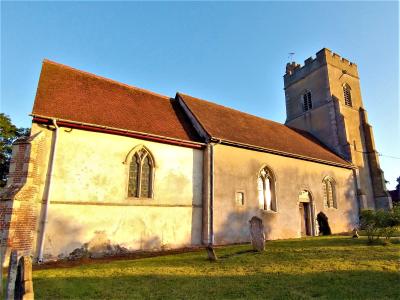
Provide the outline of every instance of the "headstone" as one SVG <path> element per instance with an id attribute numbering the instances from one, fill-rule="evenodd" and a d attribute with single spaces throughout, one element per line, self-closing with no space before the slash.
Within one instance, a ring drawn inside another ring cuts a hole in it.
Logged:
<path id="1" fill-rule="evenodd" d="M 211 261 L 217 261 L 217 259 L 218 259 L 214 250 L 212 246 L 210 245 L 206 247 L 207 252 L 208 256 L 208 259 Z"/>
<path id="2" fill-rule="evenodd" d="M 265 240 L 264 227 L 261 219 L 255 216 L 250 220 L 250 224 L 251 242 L 254 249 L 255 250 L 261 252 L 265 250 Z"/>
<path id="3" fill-rule="evenodd" d="M 21 272 L 20 281 L 18 281 L 18 277 L 17 275 L 17 280 L 15 284 L 15 298 L 13 299 L 24 300 L 33 300 L 34 298 L 33 290 L 32 271 L 32 261 L 30 257 L 28 256 L 24 256 L 19 259 L 18 268 Z M 17 290 L 21 291 L 20 292 L 19 297 L 16 297 L 17 293 Z"/>
<path id="4" fill-rule="evenodd" d="M 21 257 L 18 262 L 17 273 L 17 274 L 14 287 L 14 300 L 22 300 L 22 298 L 24 294 L 23 277 L 24 269 L 23 259 Z"/>
<path id="5" fill-rule="evenodd" d="M 10 255 L 10 259 L 8 272 L 7 283 L 6 291 L 6 295 L 5 299 L 8 300 L 14 300 L 14 296 L 15 284 L 17 275 L 18 267 L 18 253 L 16 250 L 12 250 Z"/>
<path id="6" fill-rule="evenodd" d="M 359 238 L 359 236 L 357 228 L 354 228 L 352 232 L 353 234 L 352 238 Z"/>

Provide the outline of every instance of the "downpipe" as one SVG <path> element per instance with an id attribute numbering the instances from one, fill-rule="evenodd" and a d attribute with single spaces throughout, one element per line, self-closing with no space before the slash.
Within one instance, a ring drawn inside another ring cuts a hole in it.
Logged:
<path id="1" fill-rule="evenodd" d="M 214 177 L 215 169 L 215 162 L 214 147 L 219 144 L 221 144 L 221 140 L 219 138 L 214 145 L 211 141 L 210 146 L 210 223 L 209 221 L 210 227 L 209 231 L 210 233 L 210 238 L 209 240 L 210 246 L 213 246 L 215 242 L 214 227 L 214 197 L 215 191 L 214 193 L 215 187 L 214 189 L 215 183 Z"/>
<path id="2" fill-rule="evenodd" d="M 42 229 L 40 233 L 40 237 L 38 257 L 38 263 L 42 263 L 43 261 L 44 244 L 45 240 L 45 234 L 48 221 L 48 213 L 50 202 L 52 187 L 52 182 L 54 166 L 54 161 L 55 161 L 57 146 L 56 148 L 57 143 L 58 133 L 59 127 L 58 127 L 56 119 L 52 118 L 52 122 L 55 128 L 54 137 L 54 141 L 52 145 L 52 149 L 51 154 L 48 173 L 48 186 L 45 198 L 44 209 L 42 219 Z"/>
<path id="3" fill-rule="evenodd" d="M 209 221 L 210 227 L 210 231 L 209 229 L 210 234 L 210 238 L 209 243 L 210 241 L 210 246 L 214 245 L 214 194 L 214 147 L 213 143 L 210 143 L 210 223 Z"/>

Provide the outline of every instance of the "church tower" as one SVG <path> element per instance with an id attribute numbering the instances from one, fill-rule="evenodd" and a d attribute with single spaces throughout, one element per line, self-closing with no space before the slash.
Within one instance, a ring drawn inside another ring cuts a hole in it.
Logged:
<path id="1" fill-rule="evenodd" d="M 383 173 L 379 165 L 378 154 L 375 148 L 372 128 L 367 119 L 367 114 L 362 102 L 357 65 L 325 48 L 317 53 L 315 59 L 311 57 L 305 60 L 303 67 L 294 62 L 287 64 L 284 79 L 287 118 L 286 125 L 307 131 L 316 137 L 333 151 L 347 160 L 352 162 L 357 168 L 355 172 L 357 177 L 358 195 L 361 209 L 371 209 L 388 208 L 392 206 L 390 197 L 386 189 Z"/>

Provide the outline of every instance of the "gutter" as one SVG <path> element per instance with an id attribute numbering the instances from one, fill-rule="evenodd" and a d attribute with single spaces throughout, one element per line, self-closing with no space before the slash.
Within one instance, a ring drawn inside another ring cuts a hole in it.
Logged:
<path id="1" fill-rule="evenodd" d="M 48 169 L 48 185 L 47 190 L 45 196 L 44 210 L 42 220 L 42 229 L 40 233 L 39 242 L 38 264 L 43 262 L 44 245 L 46 228 L 48 221 L 48 211 L 50 203 L 51 194 L 52 186 L 52 181 L 54 166 L 54 161 L 55 161 L 57 146 L 56 148 L 57 143 L 58 133 L 59 127 L 57 123 L 56 119 L 52 119 L 52 122 L 55 127 L 54 137 L 54 141 L 52 144 L 52 150 L 50 156 L 50 161 Z"/>
<path id="2" fill-rule="evenodd" d="M 152 134 L 129 130 L 122 129 L 113 127 L 99 125 L 90 123 L 80 122 L 57 118 L 58 125 L 65 127 L 90 131 L 125 136 L 142 139 L 174 145 L 197 149 L 203 149 L 206 144 L 199 142 L 189 141 Z M 33 121 L 37 123 L 49 124 L 49 121 L 54 119 L 54 118 L 46 116 L 34 114 L 29 115 L 33 117 Z"/>

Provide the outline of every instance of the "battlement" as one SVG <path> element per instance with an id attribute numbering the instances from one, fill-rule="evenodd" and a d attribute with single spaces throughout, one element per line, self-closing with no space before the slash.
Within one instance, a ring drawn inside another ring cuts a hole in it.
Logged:
<path id="1" fill-rule="evenodd" d="M 348 74 L 354 76 L 358 78 L 358 70 L 356 64 L 346 59 L 326 48 L 324 48 L 317 52 L 315 58 L 311 57 L 307 58 L 304 62 L 303 66 L 295 62 L 287 63 L 286 68 L 286 72 L 284 76 L 285 87 L 290 84 L 308 75 L 308 74 L 321 67 L 328 64 L 336 67 L 342 69 L 344 74 Z"/>

